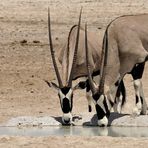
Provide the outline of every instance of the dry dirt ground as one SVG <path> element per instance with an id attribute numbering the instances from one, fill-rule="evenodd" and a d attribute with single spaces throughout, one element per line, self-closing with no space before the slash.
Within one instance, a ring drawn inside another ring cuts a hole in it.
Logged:
<path id="1" fill-rule="evenodd" d="M 89 25 L 89 30 L 96 31 L 101 35 L 104 30 L 106 25 L 114 18 L 121 15 L 131 14 L 146 13 L 148 10 L 148 1 L 144 0 L 132 0 L 134 1 L 126 0 L 0 0 L 0 123 L 4 122 L 13 117 L 22 116 L 45 116 L 49 115 L 54 116 L 61 116 L 62 114 L 60 109 L 59 102 L 56 92 L 48 87 L 44 81 L 44 79 L 49 80 L 55 80 L 54 72 L 49 51 L 48 43 L 47 22 L 47 9 L 49 5 L 51 10 L 52 24 L 53 40 L 57 52 L 62 43 L 67 39 L 68 31 L 71 26 L 77 23 L 80 7 L 83 6 L 83 24 L 87 21 Z M 0 136 L 0 147 L 5 148 L 22 147 L 26 148 L 33 147 L 39 148 L 44 147 L 86 147 L 99 147 L 103 148 L 112 147 L 140 148 L 141 147 L 146 148 L 148 143 L 148 138 L 122 138 L 100 137 L 75 137 L 71 136 L 61 137 L 16 137 Z M 82 91 L 77 91 L 74 100 L 74 106 L 73 113 L 79 114 L 87 112 L 87 105 L 84 92 Z M 123 110 L 125 113 L 131 113 L 134 102 L 134 96 L 131 76 L 125 77 L 128 95 L 127 102 Z M 146 66 L 143 79 L 143 83 L 145 95 L 148 99 L 148 66 Z"/>

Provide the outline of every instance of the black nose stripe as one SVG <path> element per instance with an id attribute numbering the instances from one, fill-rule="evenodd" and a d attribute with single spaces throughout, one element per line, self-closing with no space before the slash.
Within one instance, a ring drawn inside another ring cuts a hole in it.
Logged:
<path id="1" fill-rule="evenodd" d="M 95 107 L 96 107 L 97 116 L 99 120 L 103 118 L 105 115 L 105 113 L 101 107 L 100 107 L 97 103 Z"/>
<path id="2" fill-rule="evenodd" d="M 64 98 L 63 101 L 63 108 L 62 109 L 64 113 L 69 113 L 71 110 L 70 103 L 68 99 L 66 98 Z"/>
<path id="3" fill-rule="evenodd" d="M 93 99 L 96 101 L 100 98 L 101 94 L 97 93 L 93 95 Z"/>

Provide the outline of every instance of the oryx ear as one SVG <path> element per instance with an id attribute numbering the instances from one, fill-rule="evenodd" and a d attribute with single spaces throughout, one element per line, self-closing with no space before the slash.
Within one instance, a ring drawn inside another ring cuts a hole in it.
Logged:
<path id="1" fill-rule="evenodd" d="M 56 89 L 57 90 L 59 90 L 59 86 L 53 82 L 48 82 L 47 80 L 43 80 L 49 85 L 47 86 L 52 87 Z"/>
<path id="2" fill-rule="evenodd" d="M 73 90 L 80 89 L 85 89 L 86 87 L 86 81 L 80 81 L 78 84 L 73 87 Z"/>

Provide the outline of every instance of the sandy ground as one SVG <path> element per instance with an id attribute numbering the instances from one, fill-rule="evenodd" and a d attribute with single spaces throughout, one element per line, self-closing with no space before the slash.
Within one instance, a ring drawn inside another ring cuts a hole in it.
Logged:
<path id="1" fill-rule="evenodd" d="M 47 9 L 49 5 L 51 10 L 53 39 L 56 50 L 57 51 L 62 44 L 67 38 L 68 32 L 71 26 L 77 23 L 80 7 L 83 6 L 83 23 L 88 22 L 90 31 L 97 31 L 101 35 L 109 21 L 120 15 L 144 13 L 147 12 L 148 2 L 144 0 L 132 0 L 134 1 L 127 0 L 50 0 L 0 0 L 0 123 L 6 122 L 8 120 L 13 117 L 22 116 L 45 116 L 49 115 L 54 116 L 61 116 L 62 114 L 59 104 L 59 101 L 55 91 L 51 89 L 49 89 L 44 80 L 55 80 L 54 72 L 50 56 L 48 45 L 47 20 Z M 0 136 L 0 147 L 4 148 L 11 147 L 9 148 L 18 147 L 37 147 L 35 148 L 48 147 L 90 147 L 123 147 L 130 148 L 147 147 L 148 142 L 148 138 L 122 138 L 100 137 L 37 137 L 39 138 L 31 137 L 16 137 Z M 74 97 L 74 105 L 73 114 L 79 114 L 87 112 L 87 103 L 85 97 L 85 93 L 82 91 L 77 91 Z M 127 96 L 128 94 L 127 103 L 122 111 L 125 113 L 131 113 L 135 102 L 131 76 L 126 76 L 125 80 L 127 88 Z M 148 68 L 146 64 L 143 80 L 143 83 L 145 95 L 148 99 Z"/>

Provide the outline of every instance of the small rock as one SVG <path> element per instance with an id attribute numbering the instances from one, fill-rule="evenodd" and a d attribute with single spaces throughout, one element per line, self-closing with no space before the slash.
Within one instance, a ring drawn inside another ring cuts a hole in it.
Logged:
<path id="1" fill-rule="evenodd" d="M 33 43 L 40 43 L 40 41 L 36 40 L 34 40 Z"/>
<path id="2" fill-rule="evenodd" d="M 58 40 L 60 38 L 56 37 L 55 40 Z"/>
<path id="3" fill-rule="evenodd" d="M 30 93 L 34 93 L 33 89 L 31 92 L 30 90 Z"/>
<path id="4" fill-rule="evenodd" d="M 32 78 L 34 78 L 34 75 L 31 75 Z"/>
<path id="5" fill-rule="evenodd" d="M 26 44 L 27 42 L 27 40 L 23 39 L 25 40 L 20 41 L 21 44 Z"/>

